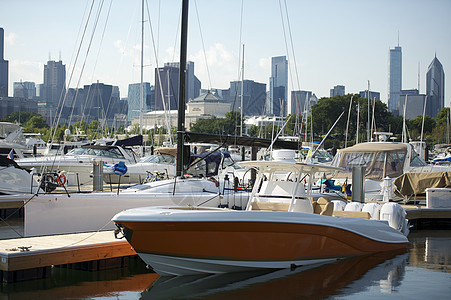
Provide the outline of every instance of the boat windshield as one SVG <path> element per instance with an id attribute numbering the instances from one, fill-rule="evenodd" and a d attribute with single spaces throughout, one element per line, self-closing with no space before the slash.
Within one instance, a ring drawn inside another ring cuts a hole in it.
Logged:
<path id="1" fill-rule="evenodd" d="M 423 167 L 429 165 L 419 156 L 417 156 L 411 161 L 410 166 L 413 167 Z"/>
<path id="2" fill-rule="evenodd" d="M 169 155 L 163 154 L 156 154 L 148 156 L 147 156 L 141 159 L 140 162 L 145 163 L 155 163 L 170 164 L 174 164 L 175 162 L 175 157 Z"/>
<path id="3" fill-rule="evenodd" d="M 397 177 L 403 173 L 403 167 L 406 154 L 404 151 L 384 151 L 380 152 L 338 152 L 332 165 L 337 167 L 341 167 L 345 171 L 337 171 L 334 176 L 338 178 L 351 178 L 353 166 L 365 166 L 366 170 L 365 177 L 370 179 L 381 180 L 386 176 L 393 177 Z"/>
<path id="4" fill-rule="evenodd" d="M 103 149 L 89 148 L 76 148 L 71 150 L 66 154 L 69 155 L 84 155 L 99 156 L 113 158 L 124 159 L 124 157 L 120 151 L 116 148 Z"/>

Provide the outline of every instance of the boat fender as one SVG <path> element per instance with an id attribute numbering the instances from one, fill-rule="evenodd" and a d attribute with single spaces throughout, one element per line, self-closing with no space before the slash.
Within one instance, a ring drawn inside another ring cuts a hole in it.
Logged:
<path id="1" fill-rule="evenodd" d="M 344 210 L 345 211 L 362 211 L 363 205 L 362 203 L 358 202 L 351 202 L 347 204 Z"/>
<path id="2" fill-rule="evenodd" d="M 344 209 L 346 206 L 346 202 L 345 202 L 341 200 L 333 200 L 331 201 L 334 205 L 334 211 L 344 211 Z"/>
<path id="3" fill-rule="evenodd" d="M 115 174 L 118 175 L 123 175 L 127 173 L 127 168 L 124 162 L 121 161 L 115 164 L 114 164 L 112 168 Z"/>
<path id="4" fill-rule="evenodd" d="M 404 233 L 408 230 L 406 220 L 406 213 L 404 209 L 397 203 L 389 202 L 391 203 L 385 203 L 382 207 L 380 213 L 380 219 L 388 221 L 389 225 L 393 228 L 397 229 L 399 231 Z"/>
<path id="5" fill-rule="evenodd" d="M 380 218 L 380 211 L 382 206 L 380 204 L 376 203 L 365 203 L 362 209 L 363 212 L 368 212 L 373 220 L 379 220 Z"/>
<path id="6" fill-rule="evenodd" d="M 67 179 L 65 175 L 63 174 L 62 174 L 55 176 L 57 178 L 55 178 L 57 183 L 61 186 L 65 184 Z"/>

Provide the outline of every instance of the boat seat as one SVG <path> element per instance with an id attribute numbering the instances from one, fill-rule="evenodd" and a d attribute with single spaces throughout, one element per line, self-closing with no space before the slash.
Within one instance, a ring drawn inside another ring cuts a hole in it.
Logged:
<path id="1" fill-rule="evenodd" d="M 340 217 L 349 217 L 366 219 L 370 219 L 371 217 L 369 213 L 368 212 L 356 211 L 333 211 L 333 216 Z"/>
<path id="2" fill-rule="evenodd" d="M 289 205 L 289 203 L 279 202 L 252 202 L 252 210 L 256 210 L 273 211 L 288 211 Z"/>
<path id="3" fill-rule="evenodd" d="M 326 198 L 325 197 L 321 197 L 317 199 L 319 200 L 314 201 L 313 204 L 314 213 L 317 214 L 323 215 L 332 216 L 334 207 L 334 204 Z"/>

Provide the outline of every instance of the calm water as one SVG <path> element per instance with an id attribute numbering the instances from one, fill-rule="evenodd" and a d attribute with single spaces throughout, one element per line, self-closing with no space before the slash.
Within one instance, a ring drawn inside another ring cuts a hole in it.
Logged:
<path id="1" fill-rule="evenodd" d="M 432 231 L 418 230 L 409 235 L 410 242 L 408 252 L 401 254 L 375 255 L 350 259 L 305 270 L 299 268 L 293 271 L 286 270 L 267 272 L 237 273 L 224 275 L 192 276 L 161 278 L 147 269 L 139 259 L 132 259 L 128 268 L 97 272 L 73 270 L 54 267 L 50 278 L 0 286 L 0 299 L 123 299 L 297 299 L 301 298 L 328 299 L 405 299 L 450 299 L 451 291 L 451 230 L 436 230 Z"/>

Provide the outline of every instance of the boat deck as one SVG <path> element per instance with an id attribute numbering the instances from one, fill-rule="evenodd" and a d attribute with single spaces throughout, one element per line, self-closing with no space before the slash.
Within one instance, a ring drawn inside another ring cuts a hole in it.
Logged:
<path id="1" fill-rule="evenodd" d="M 101 232 L 68 234 L 4 240 L 0 240 L 0 280 L 5 283 L 49 277 L 50 273 L 50 268 L 54 266 L 59 266 L 94 271 L 112 268 L 125 267 L 128 263 L 128 256 L 137 255 L 125 239 L 115 239 L 113 231 L 105 231 Z"/>

